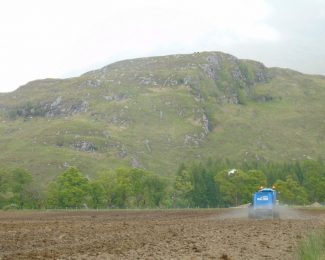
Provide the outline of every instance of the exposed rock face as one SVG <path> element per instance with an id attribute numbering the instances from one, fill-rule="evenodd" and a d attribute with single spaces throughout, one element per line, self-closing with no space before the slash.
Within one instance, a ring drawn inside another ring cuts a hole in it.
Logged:
<path id="1" fill-rule="evenodd" d="M 200 144 L 201 139 L 200 138 L 197 134 L 193 134 L 193 135 L 186 134 L 184 138 L 184 143 L 185 145 L 194 146 L 198 147 Z"/>
<path id="2" fill-rule="evenodd" d="M 108 101 L 120 101 L 124 100 L 128 98 L 127 95 L 123 94 L 113 94 L 111 95 L 103 96 L 104 99 Z"/>
<path id="3" fill-rule="evenodd" d="M 67 111 L 68 111 L 68 114 L 77 114 L 85 112 L 89 111 L 88 110 L 89 105 L 87 101 L 80 101 L 78 102 L 77 102 L 73 104 L 69 107 Z"/>
<path id="4" fill-rule="evenodd" d="M 58 106 L 61 102 L 62 101 L 62 97 L 60 95 L 50 106 L 51 110 L 53 108 L 54 110 L 57 106 L 58 108 Z"/>
<path id="5" fill-rule="evenodd" d="M 266 102 L 270 102 L 274 100 L 274 97 L 270 94 L 266 94 L 264 95 L 260 95 L 255 97 L 254 99 L 258 102 L 262 102 L 262 103 Z"/>
<path id="6" fill-rule="evenodd" d="M 12 109 L 9 109 L 9 115 L 12 117 L 20 116 L 21 117 L 35 117 L 40 116 L 47 117 L 64 116 L 68 116 L 81 113 L 87 112 L 90 104 L 86 101 L 80 100 L 73 101 L 71 104 L 71 101 L 65 102 L 61 96 L 59 96 L 52 102 L 46 103 L 42 102 L 38 104 L 34 104 L 28 103 L 20 107 Z"/>
<path id="7" fill-rule="evenodd" d="M 208 118 L 206 114 L 204 113 L 202 116 L 202 127 L 205 135 L 207 135 L 210 131 L 210 127 Z"/>
<path id="8" fill-rule="evenodd" d="M 221 105 L 230 104 L 239 104 L 239 98 L 237 94 L 232 94 L 228 95 L 225 95 L 221 97 L 218 98 L 218 100 Z"/>
<path id="9" fill-rule="evenodd" d="M 132 168 L 141 168 L 141 164 L 139 160 L 138 159 L 133 157 L 132 160 L 132 164 L 131 162 Z"/>
<path id="10" fill-rule="evenodd" d="M 86 87 L 93 88 L 97 88 L 102 87 L 102 83 L 99 79 L 93 80 L 89 79 L 91 80 L 87 80 L 81 83 L 79 87 L 82 88 L 88 88 Z"/>
<path id="11" fill-rule="evenodd" d="M 80 151 L 89 152 L 93 152 L 97 150 L 96 146 L 94 144 L 84 141 L 80 141 L 75 143 L 71 146 L 74 148 Z"/>
<path id="12" fill-rule="evenodd" d="M 122 146 L 119 151 L 118 156 L 121 158 L 125 158 L 128 154 L 127 148 L 124 146 Z"/>
<path id="13" fill-rule="evenodd" d="M 202 115 L 200 119 L 199 117 L 199 121 L 201 125 L 202 129 L 202 131 L 198 133 L 188 134 L 187 133 L 184 137 L 184 144 L 190 146 L 198 147 L 204 140 L 211 131 L 212 129 L 212 127 L 209 120 L 207 115 L 204 110 L 202 113 Z"/>

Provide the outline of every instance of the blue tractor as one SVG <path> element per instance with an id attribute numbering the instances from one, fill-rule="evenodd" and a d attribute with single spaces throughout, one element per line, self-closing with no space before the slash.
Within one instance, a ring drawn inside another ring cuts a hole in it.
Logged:
<path id="1" fill-rule="evenodd" d="M 261 189 L 253 194 L 253 201 L 249 208 L 249 218 L 279 218 L 279 213 L 277 203 L 277 193 L 274 189 L 270 188 L 261 188 Z"/>

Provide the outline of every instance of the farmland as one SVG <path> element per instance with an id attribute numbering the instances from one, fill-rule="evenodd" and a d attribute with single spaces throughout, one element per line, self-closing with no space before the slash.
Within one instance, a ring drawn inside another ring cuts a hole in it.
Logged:
<path id="1" fill-rule="evenodd" d="M 167 259 L 175 258 L 188 259 L 294 259 L 298 243 L 314 230 L 325 229 L 325 210 L 291 210 L 283 212 L 280 220 L 265 219 L 261 220 L 252 220 L 247 218 L 246 209 L 211 209 L 199 210 L 183 209 L 185 210 L 120 210 L 98 211 L 16 211 L 0 212 L 0 259 Z"/>

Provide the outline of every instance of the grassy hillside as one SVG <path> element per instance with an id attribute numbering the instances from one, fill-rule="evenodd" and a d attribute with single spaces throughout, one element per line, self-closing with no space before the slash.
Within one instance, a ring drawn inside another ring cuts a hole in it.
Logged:
<path id="1" fill-rule="evenodd" d="M 297 160 L 309 158 L 315 159 L 325 155 L 325 77 L 308 75 L 285 69 L 275 68 L 266 68 L 263 64 L 248 60 L 240 60 L 230 55 L 217 52 L 206 52 L 187 55 L 177 55 L 121 61 L 74 78 L 66 79 L 49 79 L 33 81 L 11 93 L 0 95 L 0 146 L 2 150 L 0 157 L 0 165 L 11 167 L 19 166 L 29 169 L 41 180 L 47 181 L 67 167 L 73 165 L 78 167 L 85 173 L 91 175 L 102 169 L 123 166 L 143 167 L 163 175 L 172 175 L 180 163 L 209 158 L 227 158 L 237 160 L 269 160 L 276 161 Z"/>

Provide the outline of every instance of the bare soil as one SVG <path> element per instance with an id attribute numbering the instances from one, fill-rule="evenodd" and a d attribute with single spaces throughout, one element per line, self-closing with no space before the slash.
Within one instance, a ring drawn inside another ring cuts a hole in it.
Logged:
<path id="1" fill-rule="evenodd" d="M 277 220 L 268 219 L 252 220 L 247 218 L 245 211 L 238 209 L 216 210 L 151 210 L 139 211 L 132 210 L 57 212 L 0 212 L 0 259 L 294 259 L 297 243 L 313 230 L 325 229 L 325 210 L 296 210 L 287 217 Z"/>

